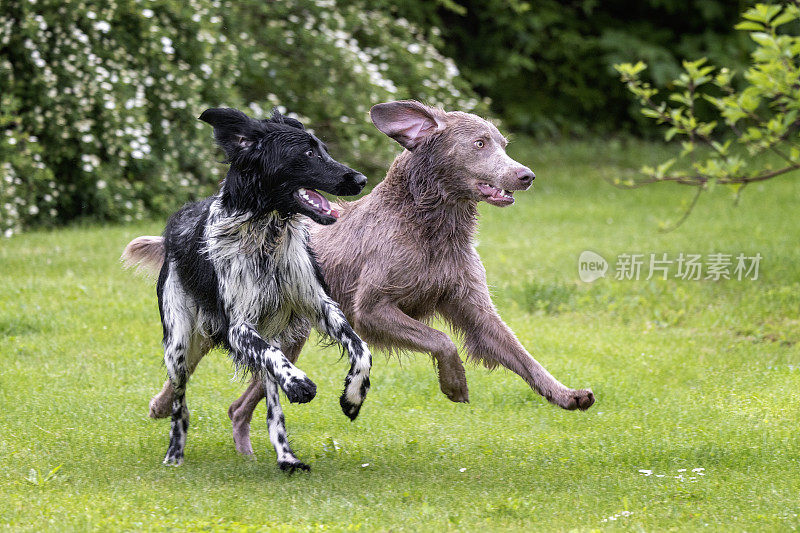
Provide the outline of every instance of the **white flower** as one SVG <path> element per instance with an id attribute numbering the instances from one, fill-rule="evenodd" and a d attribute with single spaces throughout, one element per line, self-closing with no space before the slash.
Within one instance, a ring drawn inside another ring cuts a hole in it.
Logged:
<path id="1" fill-rule="evenodd" d="M 467 469 L 462 467 L 462 468 L 459 469 L 459 472 L 466 472 Z"/>
<path id="2" fill-rule="evenodd" d="M 99 189 L 105 189 L 107 185 L 107 183 L 103 180 L 98 180 L 96 183 L 96 187 Z"/>
<path id="3" fill-rule="evenodd" d="M 361 465 L 363 469 L 364 468 L 365 468 L 369 466 L 369 463 L 365 463 Z"/>
<path id="4" fill-rule="evenodd" d="M 111 28 L 110 24 L 106 21 L 99 21 L 94 25 L 95 29 L 103 33 L 107 33 L 109 32 Z"/>
<path id="5" fill-rule="evenodd" d="M 154 12 L 150 9 L 143 9 L 142 11 L 142 15 L 147 18 L 151 18 L 154 14 Z"/>
<path id="6" fill-rule="evenodd" d="M 641 469 L 637 471 L 646 476 L 649 476 L 653 474 L 652 470 Z"/>
<path id="7" fill-rule="evenodd" d="M 35 215 L 39 213 L 39 209 L 38 206 L 34 205 L 30 205 L 28 210 L 30 215 Z"/>
<path id="8" fill-rule="evenodd" d="M 13 229 L 9 228 L 4 231 L 4 236 L 5 238 L 9 238 L 13 236 L 14 232 Z"/>

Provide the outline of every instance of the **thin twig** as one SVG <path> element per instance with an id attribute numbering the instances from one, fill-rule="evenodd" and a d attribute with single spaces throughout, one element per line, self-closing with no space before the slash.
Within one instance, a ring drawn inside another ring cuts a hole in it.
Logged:
<path id="1" fill-rule="evenodd" d="M 700 196 L 705 189 L 698 187 L 696 192 L 693 198 L 691 203 L 680 219 L 671 227 L 664 228 L 660 230 L 663 233 L 667 233 L 673 231 L 679 227 L 687 220 L 689 216 L 692 212 L 698 201 Z"/>

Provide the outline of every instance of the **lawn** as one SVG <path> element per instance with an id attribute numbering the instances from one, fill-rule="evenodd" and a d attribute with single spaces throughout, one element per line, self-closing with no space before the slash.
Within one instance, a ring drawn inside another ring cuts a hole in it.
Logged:
<path id="1" fill-rule="evenodd" d="M 800 440 L 798 430 L 800 395 L 800 183 L 792 176 L 749 187 L 735 208 L 728 191 L 718 190 L 702 198 L 686 224 L 671 233 L 658 232 L 659 221 L 676 219 L 692 191 L 667 185 L 622 192 L 603 179 L 631 176 L 642 163 L 658 161 L 665 153 L 658 145 L 613 141 L 538 145 L 522 138 L 512 145 L 513 154 L 534 168 L 538 177 L 533 191 L 519 194 L 517 204 L 504 210 L 482 204 L 478 245 L 499 311 L 525 345 L 558 379 L 573 387 L 593 387 L 598 402 L 587 412 L 566 412 L 548 404 L 513 373 L 468 367 L 471 404 L 452 404 L 440 393 L 430 361 L 424 356 L 374 360 L 372 388 L 359 418 L 353 424 L 340 412 L 337 397 L 348 366 L 335 349 L 308 345 L 299 364 L 318 385 L 318 397 L 308 405 L 286 405 L 287 425 L 296 452 L 313 470 L 289 476 L 278 470 L 267 436 L 263 403 L 254 417 L 253 440 L 257 462 L 235 454 L 226 408 L 244 387 L 221 352 L 213 352 L 199 367 L 186 396 L 192 416 L 185 463 L 180 469 L 160 465 L 167 445 L 168 422 L 147 418 L 147 402 L 165 378 L 160 349 L 160 328 L 153 283 L 122 270 L 117 260 L 124 245 L 136 235 L 161 232 L 162 220 L 127 226 L 91 226 L 27 233 L 0 243 L 0 525 L 21 530 L 137 530 L 141 529 L 435 531 L 699 530 L 787 530 L 800 528 Z M 614 262 L 622 253 L 690 254 L 762 254 L 758 280 L 645 280 L 647 263 L 639 280 L 614 280 Z M 578 255 L 588 249 L 612 262 L 606 277 L 589 284 L 578 281 Z"/>

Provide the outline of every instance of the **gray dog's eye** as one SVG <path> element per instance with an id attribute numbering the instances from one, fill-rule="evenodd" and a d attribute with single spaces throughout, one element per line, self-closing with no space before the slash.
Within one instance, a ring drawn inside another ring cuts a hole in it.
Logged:
<path id="1" fill-rule="evenodd" d="M 305 155 L 309 157 L 313 157 L 314 153 L 313 154 L 313 150 L 310 149 L 305 152 Z"/>
<path id="2" fill-rule="evenodd" d="M 480 149 L 484 147 L 484 142 L 481 140 L 476 140 L 474 143 L 475 147 Z"/>

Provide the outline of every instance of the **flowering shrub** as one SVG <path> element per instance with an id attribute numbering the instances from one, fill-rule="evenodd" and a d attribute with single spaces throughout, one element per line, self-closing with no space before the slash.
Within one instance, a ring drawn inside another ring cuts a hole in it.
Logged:
<path id="1" fill-rule="evenodd" d="M 74 0 L 0 0 L 0 233 L 8 237 L 25 226 L 55 224 L 86 216 L 107 220 L 126 221 L 168 211 L 185 201 L 210 193 L 223 175 L 208 127 L 195 119 L 207 106 L 247 107 L 256 115 L 265 115 L 273 105 L 284 106 L 332 144 L 338 157 L 366 171 L 386 166 L 393 148 L 369 123 L 366 110 L 380 100 L 414 97 L 455 109 L 484 109 L 449 59 L 441 56 L 413 25 L 353 3 L 336 4 L 333 0 L 287 0 L 283 2 L 202 0 Z"/>

